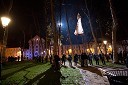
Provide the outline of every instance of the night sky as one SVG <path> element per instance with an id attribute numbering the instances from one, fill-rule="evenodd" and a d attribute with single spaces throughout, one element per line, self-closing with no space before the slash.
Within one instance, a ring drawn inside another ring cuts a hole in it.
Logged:
<path id="1" fill-rule="evenodd" d="M 46 17 L 49 17 L 50 19 L 50 10 L 48 10 L 49 15 L 48 13 L 46 16 L 45 11 L 45 0 L 13 0 L 13 3 L 12 8 L 9 14 L 11 18 L 11 22 L 8 27 L 9 32 L 8 37 L 8 42 L 7 46 L 10 47 L 15 47 L 22 46 L 23 44 L 24 37 L 22 36 L 26 35 L 25 36 L 26 47 L 28 47 L 28 40 L 38 34 L 39 35 L 44 38 L 45 38 L 45 34 L 46 24 L 48 25 L 49 22 L 46 23 Z M 87 42 L 91 41 L 93 40 L 90 29 L 87 17 L 84 13 L 88 13 L 87 12 L 84 0 L 62 0 L 62 5 L 60 6 L 59 0 L 56 0 L 55 7 L 55 13 L 56 23 L 60 22 L 60 15 L 61 17 L 61 21 L 62 25 L 61 29 L 61 33 L 64 37 L 62 41 L 63 44 L 69 44 L 68 31 L 66 18 L 66 14 L 67 12 L 68 21 L 71 37 L 72 44 L 82 43 L 82 36 L 75 36 L 74 33 L 77 21 L 77 15 L 79 12 L 82 18 L 82 24 L 84 31 L 84 41 Z M 95 32 L 96 37 L 98 38 L 102 36 L 104 38 L 110 39 L 111 37 L 111 28 L 112 22 L 111 15 L 109 7 L 109 0 L 87 0 L 87 4 L 90 12 L 93 28 Z M 117 41 L 118 40 L 128 39 L 128 23 L 127 25 L 128 19 L 128 15 L 127 0 L 112 0 L 118 23 L 117 37 Z M 9 5 L 12 0 L 0 0 L 0 16 L 4 15 L 7 11 L 9 9 Z M 1 23 L 0 25 L 0 40 L 2 40 L 3 33 L 3 29 Z M 46 8 L 50 8 L 48 4 L 48 2 Z M 60 12 L 61 9 L 61 14 Z M 48 1 L 50 0 L 46 0 Z"/>

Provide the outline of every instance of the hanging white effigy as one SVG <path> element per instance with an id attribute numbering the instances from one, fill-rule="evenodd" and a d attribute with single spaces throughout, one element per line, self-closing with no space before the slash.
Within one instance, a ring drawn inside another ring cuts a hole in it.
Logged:
<path id="1" fill-rule="evenodd" d="M 78 22 L 77 20 L 77 25 L 74 33 L 75 35 L 82 34 L 84 33 L 81 21 L 81 17 L 79 13 L 77 14 L 77 18 Z"/>

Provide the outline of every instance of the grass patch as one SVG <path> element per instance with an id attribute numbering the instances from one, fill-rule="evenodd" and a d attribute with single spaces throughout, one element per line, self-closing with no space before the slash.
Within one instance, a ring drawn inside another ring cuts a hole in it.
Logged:
<path id="1" fill-rule="evenodd" d="M 2 81 L 2 85 L 23 85 L 23 84 L 25 80 L 24 75 L 28 72 L 24 71 L 19 71 L 21 72 L 18 72 L 11 76 L 7 78 L 7 79 Z"/>
<path id="2" fill-rule="evenodd" d="M 66 67 L 67 68 L 63 67 L 62 67 L 60 71 L 61 71 L 62 77 L 60 80 L 61 84 L 64 85 L 70 85 L 68 84 L 73 85 L 84 85 L 84 81 L 82 75 L 82 73 L 81 75 L 79 69 L 70 68 Z"/>
<path id="3" fill-rule="evenodd" d="M 24 61 L 20 62 L 16 61 L 14 62 L 7 62 L 2 65 L 2 70 L 11 69 L 9 68 L 14 68 L 22 66 L 26 66 L 31 64 L 35 64 L 32 62 L 28 61 Z"/>
<path id="4" fill-rule="evenodd" d="M 26 66 L 19 66 L 21 67 L 12 68 L 4 70 L 2 70 L 1 74 L 2 76 L 6 75 L 10 73 L 12 73 L 25 67 Z"/>
<path id="5" fill-rule="evenodd" d="M 44 72 L 50 68 L 50 64 L 48 63 L 44 64 L 38 64 L 35 66 L 25 69 L 23 69 L 8 77 L 4 80 L 2 80 L 2 85 L 23 85 L 28 82 L 29 82 L 29 80 L 33 79 L 35 77 Z M 19 66 L 17 67 L 14 69 L 15 68 L 3 70 L 3 73 L 8 72 L 6 73 L 10 73 L 10 69 L 11 71 L 12 69 L 11 73 L 12 72 L 15 70 L 17 70 L 21 68 Z M 24 64 L 27 65 L 29 64 Z M 35 65 L 34 63 L 33 65 Z"/>
<path id="6" fill-rule="evenodd" d="M 50 63 L 44 63 L 46 64 L 38 63 L 28 62 L 24 63 L 12 64 L 12 66 L 10 65 L 6 65 L 6 69 L 2 70 L 2 75 L 9 75 L 7 76 L 6 76 L 4 80 L 2 80 L 2 85 L 35 85 L 33 84 L 38 85 L 36 84 L 41 85 L 50 85 L 48 84 L 53 85 L 84 85 L 85 83 L 83 79 L 82 74 L 81 75 L 79 69 L 75 68 L 62 67 L 60 70 L 61 71 L 54 71 L 54 69 L 52 68 Z M 13 68 L 7 67 L 7 66 L 11 66 Z M 12 74 L 10 75 L 7 74 Z"/>
<path id="7" fill-rule="evenodd" d="M 24 70 L 28 72 L 28 74 L 26 76 L 27 79 L 32 79 L 38 75 L 46 71 L 50 68 L 50 64 L 49 63 L 45 63 L 47 64 L 39 65 L 35 66 Z"/>
<path id="8" fill-rule="evenodd" d="M 6 78 L 6 77 L 11 75 L 18 71 L 22 70 L 29 67 L 36 65 L 35 63 L 31 62 L 14 62 L 10 63 L 11 62 L 7 63 L 8 64 L 4 65 L 3 69 L 4 68 L 1 73 L 2 77 L 2 78 Z"/>
<path id="9" fill-rule="evenodd" d="M 108 61 L 105 61 L 106 65 L 103 65 L 101 61 L 99 59 L 99 65 L 96 65 L 96 63 L 93 59 L 93 65 L 96 66 L 100 66 L 112 68 L 118 68 L 119 66 L 119 68 L 123 67 L 127 67 L 125 65 L 112 63 L 112 61 L 106 62 Z M 89 63 L 88 62 L 88 64 L 89 64 Z"/>

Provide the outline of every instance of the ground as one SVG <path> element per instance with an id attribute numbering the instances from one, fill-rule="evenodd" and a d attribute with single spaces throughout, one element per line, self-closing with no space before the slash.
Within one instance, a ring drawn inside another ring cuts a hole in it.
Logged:
<path id="1" fill-rule="evenodd" d="M 25 62 L 12 62 L 4 64 L 3 63 L 2 73 L 1 71 L 2 77 L 2 85 L 100 85 L 109 85 L 109 82 L 107 78 L 103 76 L 101 70 L 98 68 L 101 66 L 95 66 L 82 67 L 82 68 L 78 65 L 79 66 L 74 66 L 74 63 L 72 67 L 71 68 L 68 64 L 68 62 L 66 62 L 66 66 L 62 66 L 60 70 L 61 71 L 56 71 L 52 68 L 50 63 L 40 63 L 28 61 L 23 61 Z M 103 70 L 105 67 L 106 66 L 102 66 Z"/>

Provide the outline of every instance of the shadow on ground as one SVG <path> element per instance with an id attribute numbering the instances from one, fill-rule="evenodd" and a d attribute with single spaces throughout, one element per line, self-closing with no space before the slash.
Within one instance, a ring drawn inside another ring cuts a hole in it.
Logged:
<path id="1" fill-rule="evenodd" d="M 102 76 L 102 74 L 100 70 L 97 70 L 99 69 L 91 66 L 86 66 L 88 67 L 78 67 L 84 70 L 87 70 L 93 73 L 95 73 L 101 76 Z"/>
<path id="2" fill-rule="evenodd" d="M 60 71 L 54 71 L 53 67 L 52 67 L 43 73 L 30 80 L 26 85 L 32 85 L 34 82 L 39 81 L 35 84 L 38 85 L 61 85 L 60 80 L 60 79 L 62 75 Z"/>
<path id="3" fill-rule="evenodd" d="M 45 85 L 43 84 L 48 85 L 61 85 L 60 80 L 60 79 L 62 75 L 60 71 L 53 71 L 55 70 L 51 67 L 50 69 L 45 72 L 45 76 L 41 79 L 39 81 L 38 85 Z"/>
<path id="4" fill-rule="evenodd" d="M 4 80 L 10 76 L 11 76 L 20 71 L 27 69 L 29 66 L 29 68 L 32 67 L 36 66 L 36 63 L 35 65 L 29 64 L 31 65 L 28 65 L 20 69 L 15 71 L 2 76 L 1 79 Z"/>

